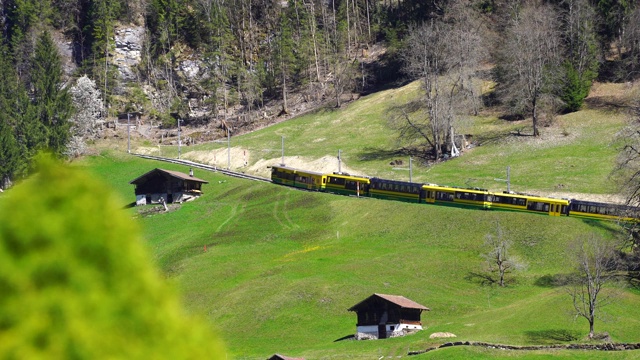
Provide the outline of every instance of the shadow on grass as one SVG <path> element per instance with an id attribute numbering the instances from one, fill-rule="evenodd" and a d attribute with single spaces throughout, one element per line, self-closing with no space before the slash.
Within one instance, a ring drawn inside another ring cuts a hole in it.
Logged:
<path id="1" fill-rule="evenodd" d="M 580 333 L 576 331 L 564 329 L 550 329 L 548 330 L 526 331 L 525 334 L 530 342 L 538 344 L 555 344 L 559 342 L 570 342 L 575 341 L 579 339 Z"/>
<path id="2" fill-rule="evenodd" d="M 360 160 L 366 161 L 387 159 L 396 156 L 416 156 L 418 152 L 417 150 L 405 149 L 404 148 L 398 149 L 390 149 L 372 148 L 365 148 L 359 153 Z"/>
<path id="3" fill-rule="evenodd" d="M 542 276 L 535 280 L 534 285 L 541 287 L 552 288 L 556 287 L 560 287 L 572 284 L 573 280 L 572 275 L 568 274 L 549 274 Z"/>
<path id="4" fill-rule="evenodd" d="M 488 286 L 493 285 L 497 283 L 497 280 L 492 277 L 491 275 L 483 273 L 470 272 L 465 276 L 465 280 L 469 281 L 469 282 L 478 284 L 484 286 Z"/>
<path id="5" fill-rule="evenodd" d="M 354 340 L 355 338 L 356 337 L 352 334 L 350 334 L 337 339 L 332 342 L 337 342 L 347 340 Z"/>

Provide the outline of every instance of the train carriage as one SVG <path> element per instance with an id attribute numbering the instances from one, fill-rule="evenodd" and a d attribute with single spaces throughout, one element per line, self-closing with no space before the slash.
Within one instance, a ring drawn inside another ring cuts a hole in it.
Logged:
<path id="1" fill-rule="evenodd" d="M 522 211 L 555 216 L 567 215 L 569 201 L 565 199 L 558 199 L 541 197 L 523 194 L 505 193 L 494 193 L 489 196 L 492 209 Z"/>
<path id="2" fill-rule="evenodd" d="M 370 196 L 376 198 L 394 200 L 419 203 L 424 196 L 422 190 L 422 184 L 409 182 L 389 180 L 377 178 L 371 178 L 370 183 L 369 192 Z"/>
<path id="3" fill-rule="evenodd" d="M 369 195 L 369 189 L 370 179 L 362 176 L 354 176 L 344 173 L 326 174 L 326 185 L 323 191 L 344 195 L 367 196 Z"/>
<path id="4" fill-rule="evenodd" d="M 422 201 L 428 203 L 447 206 L 460 207 L 467 207 L 474 208 L 489 209 L 491 205 L 489 201 L 489 194 L 487 190 L 479 189 L 469 189 L 443 186 L 431 184 L 426 184 L 422 186 L 423 196 Z"/>
<path id="5" fill-rule="evenodd" d="M 323 191 L 326 185 L 326 175 L 319 173 L 303 170 L 282 166 L 272 166 L 271 178 L 274 183 L 310 190 Z"/>
<path id="6" fill-rule="evenodd" d="M 637 211 L 632 207 L 621 205 L 596 202 L 584 201 L 572 199 L 569 204 L 568 215 L 574 217 L 590 219 L 609 220 L 633 221 L 637 216 Z"/>
<path id="7" fill-rule="evenodd" d="M 558 199 L 511 192 L 495 193 L 480 189 L 474 189 L 416 183 L 358 176 L 354 176 L 344 173 L 325 174 L 282 166 L 272 166 L 271 178 L 274 183 L 309 190 L 321 191 L 344 195 L 371 197 L 408 202 L 434 204 L 446 206 L 528 212 L 553 216 L 567 216 L 587 219 L 632 221 L 637 222 L 639 217 L 638 210 L 629 206 L 576 200 Z"/>

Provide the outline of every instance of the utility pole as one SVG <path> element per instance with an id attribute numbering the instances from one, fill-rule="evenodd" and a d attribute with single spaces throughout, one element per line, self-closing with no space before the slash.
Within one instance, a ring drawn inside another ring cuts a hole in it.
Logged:
<path id="1" fill-rule="evenodd" d="M 228 126 L 227 127 L 227 131 L 228 155 L 228 161 L 227 170 L 230 170 L 230 130 Z"/>
<path id="2" fill-rule="evenodd" d="M 495 181 L 502 181 L 506 182 L 507 186 L 507 193 L 510 193 L 510 166 L 507 166 L 506 171 L 507 169 L 507 176 L 506 180 L 504 179 L 502 179 L 494 178 Z"/>
<path id="3" fill-rule="evenodd" d="M 409 177 L 409 181 L 411 184 L 412 180 L 412 158 L 410 155 L 409 160 L 409 171 L 410 171 L 409 175 L 410 175 Z"/>
<path id="4" fill-rule="evenodd" d="M 127 113 L 127 121 L 128 119 L 127 127 L 128 143 L 127 150 L 129 154 L 130 152 L 130 113 Z"/>
<path id="5" fill-rule="evenodd" d="M 180 127 L 182 120 L 180 119 L 178 119 L 178 159 L 182 158 L 181 157 L 181 125 Z"/>
<path id="6" fill-rule="evenodd" d="M 281 137 L 281 141 L 282 155 L 281 166 L 285 166 L 284 157 L 284 136 Z"/>
<path id="7" fill-rule="evenodd" d="M 338 157 L 338 174 L 342 174 L 341 169 L 341 151 L 339 148 Z"/>

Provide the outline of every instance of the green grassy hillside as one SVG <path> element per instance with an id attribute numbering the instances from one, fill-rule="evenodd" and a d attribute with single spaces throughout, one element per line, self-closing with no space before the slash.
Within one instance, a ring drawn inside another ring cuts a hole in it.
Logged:
<path id="1" fill-rule="evenodd" d="M 223 335 L 232 355 L 238 359 L 263 359 L 276 352 L 313 359 L 335 358 L 372 359 L 381 356 L 404 356 L 409 350 L 418 350 L 448 341 L 428 339 L 432 332 L 451 332 L 457 335 L 455 339 L 516 344 L 553 344 L 566 340 L 556 334 L 567 334 L 575 342 L 583 341 L 588 329 L 586 322 L 570 317 L 570 299 L 563 289 L 548 286 L 547 276 L 569 272 L 566 245 L 582 233 L 597 232 L 609 238 L 618 232 L 612 224 L 526 214 L 467 210 L 302 192 L 269 184 L 255 183 L 200 171 L 195 175 L 210 181 L 204 188 L 205 196 L 194 202 L 184 204 L 177 211 L 140 218 L 159 267 L 182 289 L 188 309 L 207 318 Z M 422 317 L 427 330 L 411 336 L 381 341 L 338 340 L 355 332 L 355 315 L 345 310 L 375 292 L 404 295 L 432 309 Z M 527 265 L 526 270 L 510 276 L 508 288 L 485 285 L 477 275 L 486 269 L 482 255 L 485 235 L 494 231 L 496 221 L 507 231 L 514 243 L 514 251 Z M 128 200 L 133 198 L 133 187 L 127 182 L 155 167 L 189 171 L 182 166 L 105 155 L 86 159 L 84 165 L 108 180 Z M 626 290 L 608 310 L 609 321 L 596 323 L 597 332 L 607 331 L 614 341 L 631 342 L 640 340 L 640 296 L 636 290 Z M 440 350 L 419 356 L 425 358 L 447 354 L 487 354 L 486 350 L 474 349 Z"/>
<path id="2" fill-rule="evenodd" d="M 506 188 L 505 183 L 494 179 L 506 177 L 506 167 L 511 166 L 512 190 L 566 196 L 588 194 L 614 194 L 618 192 L 616 185 L 609 177 L 618 151 L 614 138 L 627 119 L 620 102 L 638 91 L 628 89 L 618 94 L 625 85 L 602 85 L 589 99 L 588 103 L 598 104 L 579 112 L 558 116 L 550 126 L 541 128 L 541 137 L 517 136 L 516 130 L 521 129 L 523 134 L 530 133 L 531 120 L 509 121 L 499 119 L 498 114 L 488 111 L 481 116 L 469 118 L 458 126 L 458 132 L 472 135 L 475 147 L 468 149 L 462 157 L 433 165 L 428 165 L 416 157 L 413 162 L 413 181 L 479 187 L 500 191 Z M 397 151 L 404 142 L 398 142 L 396 134 L 389 128 L 390 110 L 418 97 L 420 85 L 416 82 L 402 88 L 387 90 L 364 97 L 339 110 L 328 109 L 298 117 L 249 134 L 231 137 L 231 168 L 268 176 L 267 166 L 281 162 L 281 143 L 284 136 L 285 163 L 306 168 L 318 166 L 317 161 L 322 160 L 324 171 L 338 171 L 337 154 L 342 149 L 343 167 L 355 173 L 401 180 L 409 180 L 409 157 Z M 181 147 L 183 157 L 226 167 L 228 162 L 227 143 L 223 142 Z M 162 156 L 177 157 L 177 147 L 162 146 Z M 135 151 L 146 152 L 157 148 L 134 147 Z M 390 165 L 393 160 L 403 160 L 403 165 Z M 606 107 L 609 102 L 615 102 L 616 107 Z"/>
<path id="3" fill-rule="evenodd" d="M 431 332 L 450 332 L 458 335 L 454 340 L 480 341 L 518 345 L 584 342 L 588 329 L 586 321 L 571 317 L 571 300 L 564 289 L 550 285 L 549 278 L 570 272 L 568 244 L 591 231 L 614 239 L 620 230 L 613 224 L 526 214 L 466 210 L 310 193 L 198 171 L 195 175 L 211 182 L 203 188 L 205 196 L 168 213 L 139 217 L 137 208 L 127 210 L 142 223 L 157 265 L 182 289 L 189 310 L 206 318 L 224 335 L 232 358 L 241 359 L 263 359 L 275 353 L 314 359 L 368 359 L 403 356 L 412 350 L 421 350 L 452 339 L 429 339 Z M 511 135 L 515 130 L 529 126 L 529 122 L 507 122 L 490 115 L 474 118 L 463 129 L 480 143 L 460 158 L 430 166 L 414 161 L 414 181 L 504 189 L 505 166 L 511 166 L 512 190 L 579 195 L 616 195 L 616 185 L 608 178 L 616 158 L 615 135 L 625 124 L 625 114 L 602 106 L 561 116 L 537 138 Z M 247 164 L 232 165 L 233 169 L 267 175 L 266 166 L 280 162 L 281 136 L 285 136 L 286 164 L 314 164 L 333 161 L 341 148 L 345 166 L 358 173 L 396 179 L 409 179 L 405 158 L 405 171 L 388 163 L 401 158 L 386 121 L 388 109 L 416 96 L 417 84 L 364 97 L 341 110 L 327 110 L 307 115 L 252 133 L 232 138 L 234 164 L 239 156 L 246 156 Z M 375 292 L 403 295 L 432 309 L 422 315 L 426 330 L 411 336 L 380 341 L 340 340 L 355 332 L 356 315 L 345 310 Z M 185 167 L 142 160 L 109 150 L 78 163 L 106 180 L 124 197 L 123 204 L 133 202 L 133 187 L 127 183 L 155 166 L 187 172 Z M 494 231 L 498 222 L 514 242 L 513 251 L 527 267 L 509 277 L 506 289 L 484 283 L 484 237 Z M 640 290 L 628 287 L 607 310 L 606 321 L 596 321 L 596 332 L 608 332 L 614 342 L 640 342 Z M 585 358 L 639 358 L 637 352 L 603 353 L 564 351 L 508 352 L 467 347 L 436 350 L 415 358 Z M 226 145 L 217 143 L 182 148 L 184 157 L 206 160 L 209 153 L 217 165 L 226 167 Z M 177 149 L 164 148 L 162 156 L 177 156 Z"/>

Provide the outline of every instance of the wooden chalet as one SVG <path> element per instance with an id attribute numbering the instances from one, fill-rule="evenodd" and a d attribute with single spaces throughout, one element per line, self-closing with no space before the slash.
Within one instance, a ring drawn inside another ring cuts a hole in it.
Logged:
<path id="1" fill-rule="evenodd" d="M 156 168 L 131 181 L 130 184 L 135 185 L 136 205 L 141 205 L 166 202 L 167 203 L 179 203 L 191 200 L 199 197 L 202 193 L 201 189 L 202 185 L 209 182 L 193 176 L 193 170 L 190 170 L 190 174 L 186 174 L 181 172 Z"/>
<path id="2" fill-rule="evenodd" d="M 356 339 L 381 339 L 405 335 L 405 334 L 422 330 L 421 315 L 421 311 L 429 311 L 430 309 L 424 306 L 402 296 L 394 295 L 378 294 L 376 293 L 348 309 L 348 311 L 355 311 L 357 315 L 357 328 Z"/>

